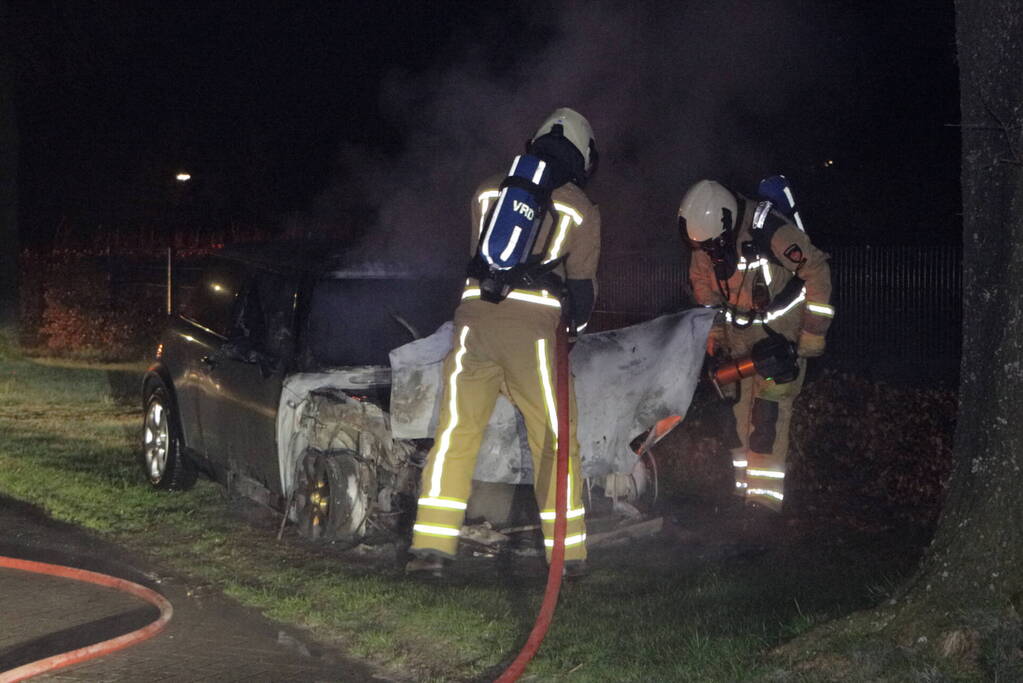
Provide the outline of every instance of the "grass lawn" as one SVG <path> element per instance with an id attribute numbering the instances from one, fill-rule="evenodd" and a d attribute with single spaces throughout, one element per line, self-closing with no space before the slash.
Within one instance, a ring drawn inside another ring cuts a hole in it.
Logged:
<path id="1" fill-rule="evenodd" d="M 5 337 L 0 337 L 0 493 L 43 507 L 53 518 L 81 525 L 145 555 L 164 568 L 186 576 L 198 586 L 221 591 L 280 620 L 308 628 L 322 642 L 333 643 L 394 673 L 418 680 L 489 680 L 511 660 L 527 636 L 541 598 L 545 577 L 503 567 L 500 560 L 467 559 L 444 584 L 424 584 L 404 578 L 397 558 L 363 558 L 313 547 L 289 533 L 278 543 L 273 522 L 250 522 L 220 486 L 203 480 L 189 493 L 162 494 L 148 488 L 136 460 L 141 411 L 132 394 L 140 367 L 41 362 L 23 357 Z M 687 515 L 678 508 L 663 537 L 593 552 L 590 575 L 565 587 L 551 631 L 526 675 L 537 680 L 598 681 L 732 681 L 757 679 L 771 670 L 764 655 L 772 646 L 820 622 L 876 603 L 914 562 L 914 552 L 891 552 L 898 539 L 833 535 L 826 530 L 786 535 L 786 543 L 763 537 L 755 543 L 694 543 L 686 538 Z M 523 568 L 539 560 L 517 560 Z"/>

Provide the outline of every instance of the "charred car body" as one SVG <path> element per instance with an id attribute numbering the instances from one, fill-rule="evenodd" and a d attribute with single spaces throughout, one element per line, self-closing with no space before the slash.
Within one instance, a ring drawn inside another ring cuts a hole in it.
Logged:
<path id="1" fill-rule="evenodd" d="M 414 441 L 390 439 L 387 417 L 390 384 L 388 350 L 438 328 L 455 304 L 459 282 L 361 269 L 359 273 L 344 271 L 342 256 L 319 244 L 278 244 L 231 248 L 211 257 L 194 292 L 179 306 L 159 340 L 157 357 L 143 380 L 144 417 L 142 463 L 151 485 L 164 489 L 189 489 L 200 470 L 240 492 L 282 511 L 294 493 L 293 515 L 305 534 L 314 538 L 357 538 L 364 535 L 369 514 L 397 512 L 399 496 L 414 496 L 418 468 L 413 463 L 420 448 Z M 300 397 L 284 394 L 285 383 L 328 373 L 331 377 Z M 277 443 L 280 405 L 294 408 L 288 416 L 299 424 L 288 444 Z M 300 448 L 295 471 L 282 472 L 279 446 Z"/>
<path id="2" fill-rule="evenodd" d="M 144 422 L 141 462 L 150 483 L 159 489 L 187 489 L 201 470 L 236 491 L 288 514 L 307 538 L 359 542 L 372 529 L 400 531 L 416 503 L 421 467 L 435 430 L 442 361 L 451 343 L 450 317 L 464 284 L 461 279 L 347 268 L 342 256 L 321 245 L 278 244 L 235 247 L 213 256 L 195 290 L 170 319 L 143 383 Z M 634 476 L 638 459 L 628 444 L 660 419 L 686 411 L 697 381 L 713 311 L 694 310 L 631 327 L 582 337 L 570 357 L 579 401 L 579 435 L 584 476 L 613 499 L 636 497 L 642 490 L 642 476 Z M 475 480 L 502 484 L 530 484 L 531 462 L 518 413 L 503 396 L 498 401 L 480 451 Z"/>

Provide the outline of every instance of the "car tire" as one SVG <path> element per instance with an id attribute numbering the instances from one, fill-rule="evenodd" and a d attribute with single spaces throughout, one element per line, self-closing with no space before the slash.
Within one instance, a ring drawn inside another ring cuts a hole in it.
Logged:
<path id="1" fill-rule="evenodd" d="M 147 480 L 155 489 L 171 491 L 187 490 L 195 484 L 197 477 L 195 465 L 183 451 L 180 427 L 173 403 L 166 389 L 162 386 L 157 386 L 146 398 L 142 432 L 142 450 L 140 454 L 140 462 Z"/>
<path id="2" fill-rule="evenodd" d="M 366 484 L 366 468 L 357 458 L 354 452 L 345 450 L 326 453 L 310 450 L 304 455 L 296 483 L 295 504 L 298 531 L 303 537 L 316 542 L 330 542 L 353 546 L 364 538 L 370 509 L 370 502 Z"/>

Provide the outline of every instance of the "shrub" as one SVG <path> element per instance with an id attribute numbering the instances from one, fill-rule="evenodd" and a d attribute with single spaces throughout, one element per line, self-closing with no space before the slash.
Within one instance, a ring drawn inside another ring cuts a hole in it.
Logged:
<path id="1" fill-rule="evenodd" d="M 902 386 L 863 379 L 855 375 L 826 370 L 807 383 L 795 404 L 786 482 L 788 512 L 798 515 L 836 517 L 858 526 L 884 527 L 895 523 L 928 526 L 934 522 L 942 504 L 952 464 L 952 446 L 957 410 L 956 394 L 951 390 Z M 736 444 L 730 406 L 702 385 L 683 424 L 656 450 L 663 488 L 667 493 L 718 498 L 729 495 L 733 483 L 729 449 Z"/>
<path id="2" fill-rule="evenodd" d="M 62 251 L 43 256 L 35 255 L 22 260 L 34 267 L 32 289 L 26 292 L 22 308 L 22 339 L 30 346 L 49 354 L 110 360 L 126 360 L 139 358 L 154 342 L 159 326 L 163 320 L 162 295 L 159 288 L 115 282 L 111 258 L 78 251 Z"/>
<path id="3" fill-rule="evenodd" d="M 793 452 L 790 457 L 790 472 L 798 493 L 798 502 L 810 511 L 830 507 L 829 500 L 846 500 L 860 512 L 859 516 L 927 524 L 934 522 L 943 502 L 948 478 L 952 468 L 952 448 L 958 407 L 956 393 L 949 389 L 898 386 L 864 379 L 851 374 L 827 372 L 808 385 L 797 401 L 792 430 Z"/>

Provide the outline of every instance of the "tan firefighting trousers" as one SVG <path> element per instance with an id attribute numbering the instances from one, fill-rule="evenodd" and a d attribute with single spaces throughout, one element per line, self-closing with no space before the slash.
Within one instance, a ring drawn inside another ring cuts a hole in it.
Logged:
<path id="1" fill-rule="evenodd" d="M 455 312 L 454 345 L 444 364 L 445 384 L 434 446 L 430 450 L 423 475 L 411 550 L 415 553 L 453 557 L 457 550 L 459 532 L 463 522 L 479 447 L 499 392 L 505 392 L 524 417 L 533 463 L 534 485 L 548 561 L 553 548 L 555 508 L 557 425 L 555 334 L 561 311 L 531 303 L 506 300 L 497 305 L 477 300 L 464 302 Z M 570 379 L 570 412 L 568 506 L 565 560 L 586 559 L 584 513 L 576 424 L 576 407 Z"/>
<path id="2" fill-rule="evenodd" d="M 738 386 L 738 400 L 733 407 L 737 437 L 742 446 L 732 450 L 736 495 L 780 512 L 784 504 L 786 463 L 789 446 L 789 434 L 794 402 L 802 388 L 806 367 L 806 359 L 799 359 L 799 376 L 793 382 L 778 384 L 759 375 L 743 379 Z M 768 336 L 758 324 L 742 330 L 725 324 L 723 343 L 733 359 L 750 355 L 754 343 Z M 791 313 L 771 324 L 773 329 L 791 340 L 798 335 L 799 316 Z"/>
<path id="3" fill-rule="evenodd" d="M 736 488 L 736 493 L 776 511 L 781 511 L 784 501 L 786 466 L 793 404 L 801 389 L 805 372 L 805 360 L 799 359 L 800 372 L 797 380 L 781 385 L 757 375 L 742 380 L 739 387 L 739 401 L 733 406 L 737 435 L 742 446 L 732 451 Z"/>

